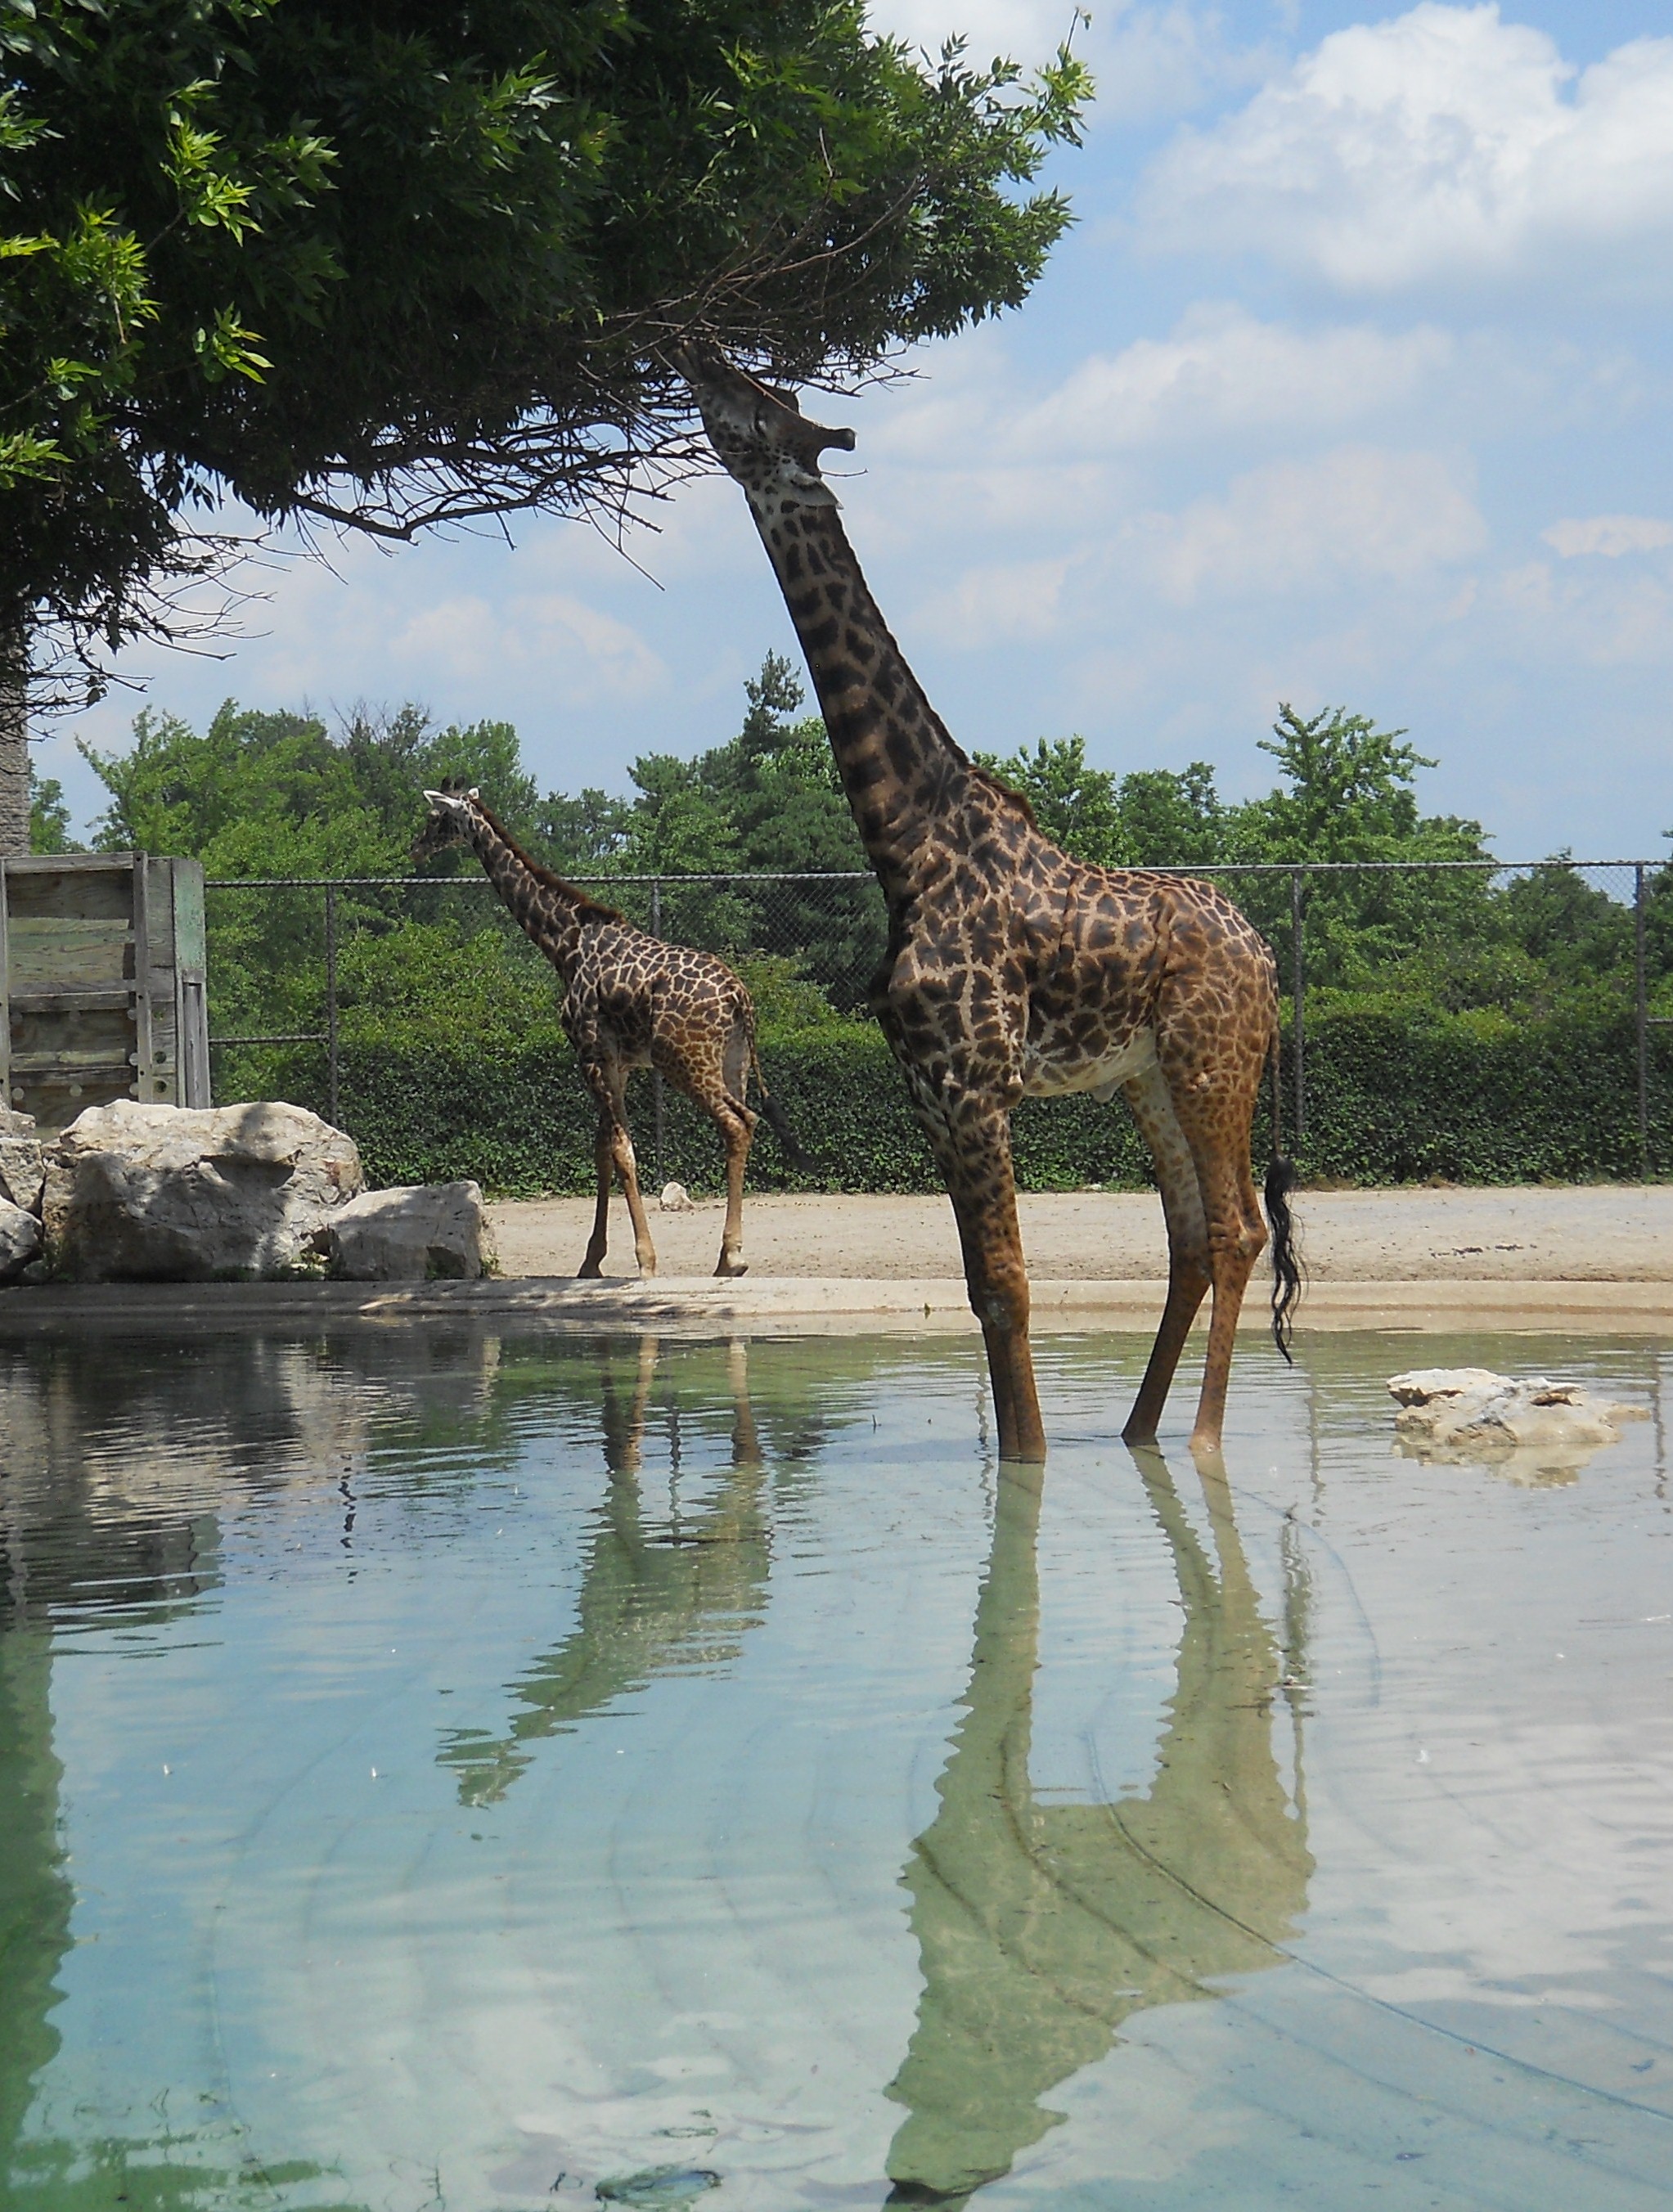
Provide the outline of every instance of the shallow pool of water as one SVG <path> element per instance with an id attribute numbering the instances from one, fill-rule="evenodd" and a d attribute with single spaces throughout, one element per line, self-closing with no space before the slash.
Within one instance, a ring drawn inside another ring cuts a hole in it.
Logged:
<path id="1" fill-rule="evenodd" d="M 521 1339 L 427 1327 L 393 1334 L 0 1346 L 0 2200 L 45 2212 L 232 2205 L 522 2212 L 575 2203 L 786 2209 L 935 2203 L 1005 2208 L 1499 2207 L 1516 2212 L 1673 2203 L 1673 1527 L 1659 1407 L 1668 1355 L 1633 1344 L 1355 1335 L 1308 1338 L 1293 1374 L 1251 1343 L 1238 1356 L 1224 1480 L 1202 1478 L 1178 1444 L 1135 1460 L 1116 1437 L 1146 1348 L 1134 1339 L 1049 1337 L 1039 1347 L 1052 1462 L 1037 1498 L 992 1463 L 978 1345 L 970 1340 Z M 1579 1471 L 1531 1480 L 1396 1457 L 1384 1377 L 1417 1358 L 1582 1376 L 1655 1414 Z"/>

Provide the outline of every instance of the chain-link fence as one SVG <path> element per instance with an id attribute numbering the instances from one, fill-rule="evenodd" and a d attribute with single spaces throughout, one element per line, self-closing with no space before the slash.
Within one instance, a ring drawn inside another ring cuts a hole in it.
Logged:
<path id="1" fill-rule="evenodd" d="M 1305 1152 L 1310 1124 L 1309 1021 L 1351 998 L 1362 1006 L 1378 996 L 1512 1022 L 1542 1018 L 1557 1003 L 1613 1009 L 1611 1056 L 1630 1051 L 1633 1065 L 1609 1071 L 1635 1088 L 1637 1171 L 1643 1176 L 1673 1164 L 1655 1158 L 1651 1093 L 1656 1032 L 1673 1026 L 1673 866 L 1653 861 L 1577 862 L 1567 859 L 1517 865 L 1472 861 L 1214 865 L 1166 871 L 1214 880 L 1240 904 L 1275 948 L 1285 996 L 1287 1133 Z M 217 1097 L 261 1095 L 273 1054 L 309 1052 L 324 1111 L 337 1121 L 345 1036 L 363 1048 L 424 1025 L 502 1036 L 555 1013 L 553 973 L 479 874 L 446 877 L 213 880 L 209 884 L 210 986 Z M 783 1027 L 861 1011 L 887 933 L 883 898 L 870 873 L 577 877 L 576 884 L 658 936 L 719 952 L 745 975 L 765 1024 Z M 655 1079 L 657 1172 L 666 1103 Z"/>

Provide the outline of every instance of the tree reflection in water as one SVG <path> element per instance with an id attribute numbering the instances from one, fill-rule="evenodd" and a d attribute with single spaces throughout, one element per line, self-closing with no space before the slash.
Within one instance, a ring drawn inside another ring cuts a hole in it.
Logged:
<path id="1" fill-rule="evenodd" d="M 1159 1452 L 1134 1455 L 1172 1556 L 1185 1611 L 1175 1692 L 1149 1792 L 1105 1804 L 1037 1803 L 1029 1772 L 1032 1685 L 1037 1662 L 1039 1488 L 1023 1478 L 1001 1477 L 989 1570 L 979 1598 L 966 1711 L 938 1787 L 940 1810 L 914 1845 L 904 1875 L 925 1982 L 914 2037 L 887 2095 L 909 2108 L 889 2152 L 890 2203 L 960 2206 L 1063 2118 L 1037 2101 L 1045 2092 L 1106 2055 L 1131 2013 L 1217 1995 L 1214 1981 L 1273 1966 L 1302 1911 L 1311 1869 L 1300 1789 L 1292 1806 L 1274 1756 L 1270 1710 L 1287 1667 L 1247 1572 L 1223 1470 L 1202 1474 L 1216 1560 L 1211 1565 Z"/>
<path id="2" fill-rule="evenodd" d="M 532 1760 L 533 1743 L 574 1729 L 624 1694 L 642 1689 L 660 1674 L 696 1665 L 712 1671 L 737 1657 L 746 1632 L 765 1614 L 770 1559 L 765 1478 L 749 1395 L 746 1343 L 734 1340 L 728 1347 L 728 1376 L 733 1408 L 731 1469 L 708 1504 L 669 1523 L 648 1522 L 638 1478 L 660 1350 L 656 1337 L 640 1340 L 633 1387 L 624 1394 L 607 1358 L 602 1367 L 604 1455 L 612 1480 L 585 1551 L 575 1628 L 508 1687 L 518 1711 L 503 1737 L 468 1728 L 447 1732 L 437 1758 L 456 1771 L 460 1802 L 477 1807 L 498 1802 Z"/>

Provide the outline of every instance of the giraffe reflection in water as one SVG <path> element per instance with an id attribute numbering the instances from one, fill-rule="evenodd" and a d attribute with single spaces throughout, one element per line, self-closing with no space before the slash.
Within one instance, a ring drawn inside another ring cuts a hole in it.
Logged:
<path id="1" fill-rule="evenodd" d="M 673 1668 L 721 1666 L 737 1656 L 746 1632 L 764 1616 L 770 1565 L 764 1473 L 749 1395 L 746 1343 L 734 1340 L 727 1346 L 727 1371 L 733 1405 L 731 1467 L 709 1502 L 696 1511 L 650 1522 L 637 1480 L 660 1354 L 656 1337 L 640 1340 L 631 1389 L 623 1392 L 617 1367 L 607 1356 L 600 1364 L 604 1453 L 611 1484 L 584 1554 L 576 1625 L 572 1633 L 508 1686 L 518 1711 L 502 1738 L 475 1729 L 448 1731 L 437 1758 L 457 1772 L 460 1802 L 478 1807 L 497 1802 L 532 1759 L 535 1742 L 573 1730 L 581 1721 Z"/>
<path id="2" fill-rule="evenodd" d="M 1134 1454 L 1172 1557 L 1185 1611 L 1176 1686 L 1150 1790 L 1109 1803 L 1037 1802 L 1029 1773 L 1032 1685 L 1037 1662 L 1039 1490 L 1030 1480 L 1001 1476 L 990 1565 L 979 1598 L 966 1711 L 938 1787 L 940 1810 L 913 1847 L 904 1875 L 925 1984 L 908 2055 L 886 2094 L 909 2110 L 889 2152 L 890 2203 L 960 2206 L 1065 2117 L 1040 2104 L 1042 2094 L 1106 2055 L 1131 2013 L 1217 1996 L 1216 1981 L 1275 1966 L 1304 1908 L 1311 1871 L 1297 1737 L 1296 1802 L 1285 1791 L 1272 1744 L 1272 1701 L 1299 1671 L 1306 1586 L 1293 1571 L 1284 1652 L 1262 1614 L 1240 1545 L 1223 1470 L 1202 1471 L 1215 1559 L 1211 1562 L 1155 1449 Z"/>

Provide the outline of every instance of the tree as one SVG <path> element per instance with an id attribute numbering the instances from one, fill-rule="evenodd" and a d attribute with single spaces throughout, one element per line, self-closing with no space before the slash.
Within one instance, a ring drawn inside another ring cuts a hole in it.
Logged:
<path id="1" fill-rule="evenodd" d="M 64 800 L 62 784 L 57 778 L 40 778 L 30 766 L 29 850 L 35 854 L 48 855 L 80 850 L 70 836 L 70 812 Z"/>
<path id="2" fill-rule="evenodd" d="M 624 869 L 675 876 L 695 873 L 859 874 L 865 880 L 852 884 L 663 884 L 659 921 L 666 934 L 792 962 L 845 1009 L 862 1002 L 885 940 L 883 915 L 820 717 L 797 717 L 805 694 L 788 659 L 769 652 L 757 678 L 745 680 L 746 713 L 739 736 L 690 760 L 669 754 L 643 755 L 629 769 L 637 790 L 619 860 Z"/>
<path id="3" fill-rule="evenodd" d="M 1086 763 L 1085 738 L 1077 734 L 1065 739 L 1038 739 L 1031 752 L 1025 747 L 1007 758 L 980 755 L 977 763 L 1025 798 L 1043 832 L 1074 857 L 1095 866 L 1116 866 L 1130 862 L 1135 857 L 1122 816 L 1116 777 Z"/>
<path id="4" fill-rule="evenodd" d="M 763 374 L 790 380 L 863 376 L 896 347 L 1019 303 L 1068 217 L 1060 194 L 1022 192 L 1054 141 L 1074 139 L 1088 81 L 1066 53 L 1027 84 L 1010 63 L 971 70 L 952 46 L 934 66 L 865 29 L 862 0 L 33 0 L 0 16 L 0 195 L 9 210 L 0 246 L 0 744 L 15 765 L 27 632 L 42 627 L 90 665 L 137 630 L 170 627 L 153 592 L 204 564 L 181 518 L 231 493 L 268 520 L 319 520 L 404 539 L 428 526 L 546 506 L 613 520 L 705 459 L 668 352 L 677 339 L 709 338 Z"/>
<path id="5" fill-rule="evenodd" d="M 1119 807 L 1135 863 L 1145 866 L 1208 866 L 1220 857 L 1224 845 L 1226 811 L 1218 795 L 1214 767 L 1201 761 L 1189 763 L 1183 771 L 1139 770 L 1122 776 L 1118 790 Z"/>

